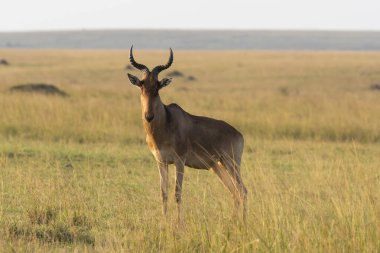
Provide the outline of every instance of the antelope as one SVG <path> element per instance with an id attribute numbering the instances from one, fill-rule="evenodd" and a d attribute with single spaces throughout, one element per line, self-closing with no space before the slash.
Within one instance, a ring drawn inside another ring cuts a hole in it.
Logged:
<path id="1" fill-rule="evenodd" d="M 140 88 L 141 92 L 140 98 L 141 104 L 143 125 L 146 132 L 146 142 L 157 163 L 160 175 L 163 215 L 166 216 L 167 212 L 168 190 L 168 165 L 174 164 L 176 168 L 176 175 L 175 196 L 177 207 L 178 221 L 181 221 L 181 196 L 185 165 L 191 168 L 206 170 L 212 169 L 232 194 L 236 209 L 240 209 L 243 204 L 243 216 L 245 220 L 246 213 L 247 191 L 242 181 L 240 173 L 240 166 L 244 143 L 243 135 L 230 125 L 223 121 L 205 117 L 192 115 L 183 110 L 178 104 L 165 105 L 160 98 L 159 91 L 171 83 L 171 79 L 165 78 L 159 80 L 158 75 L 173 64 L 173 52 L 171 48 L 168 62 L 164 65 L 159 65 L 150 70 L 144 65 L 136 62 L 133 55 L 133 45 L 130 50 L 130 64 L 142 72 L 142 79 L 127 73 L 131 83 Z"/>

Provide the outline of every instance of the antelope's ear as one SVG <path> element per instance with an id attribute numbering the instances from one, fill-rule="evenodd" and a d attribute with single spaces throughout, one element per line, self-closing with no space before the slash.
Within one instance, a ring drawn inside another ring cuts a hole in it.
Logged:
<path id="1" fill-rule="evenodd" d="M 160 89 L 170 84 L 171 82 L 171 78 L 163 78 L 159 83 L 159 89 Z"/>
<path id="2" fill-rule="evenodd" d="M 128 73 L 127 74 L 129 79 L 132 84 L 136 86 L 141 87 L 141 81 L 135 76 Z"/>

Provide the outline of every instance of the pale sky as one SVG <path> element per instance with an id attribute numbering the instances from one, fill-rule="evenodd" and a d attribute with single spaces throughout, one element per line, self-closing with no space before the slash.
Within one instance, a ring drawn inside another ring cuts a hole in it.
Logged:
<path id="1" fill-rule="evenodd" d="M 0 31 L 68 30 L 89 29 L 137 29 L 141 28 L 150 29 L 162 28 L 167 29 L 292 29 L 301 30 L 305 29 L 322 30 L 371 30 L 380 31 L 380 0 L 244 0 L 222 0 L 218 1 L 212 0 L 157 0 L 153 1 L 147 0 L 63 0 L 59 1 L 49 0 L 1 0 L 0 9 Z"/>

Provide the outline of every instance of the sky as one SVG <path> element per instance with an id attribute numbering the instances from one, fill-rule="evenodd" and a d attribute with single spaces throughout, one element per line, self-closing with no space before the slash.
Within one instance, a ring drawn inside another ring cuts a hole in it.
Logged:
<path id="1" fill-rule="evenodd" d="M 0 31 L 35 31 L 58 30 L 105 29 L 260 29 L 283 30 L 361 30 L 380 31 L 380 0 L 244 0 L 189 0 L 185 1 L 175 0 L 133 0 L 66 0 L 62 1 L 46 0 L 2 0 L 0 7 Z"/>

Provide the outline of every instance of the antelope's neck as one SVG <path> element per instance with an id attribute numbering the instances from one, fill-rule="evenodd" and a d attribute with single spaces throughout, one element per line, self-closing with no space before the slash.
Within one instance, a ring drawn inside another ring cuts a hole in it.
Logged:
<path id="1" fill-rule="evenodd" d="M 167 122 L 166 117 L 167 117 L 165 107 L 165 105 L 159 99 L 159 102 L 155 108 L 154 109 L 154 118 L 151 122 L 147 122 L 143 116 L 143 123 L 147 136 L 147 138 L 156 143 L 159 142 L 165 138 L 167 128 L 166 126 Z"/>

